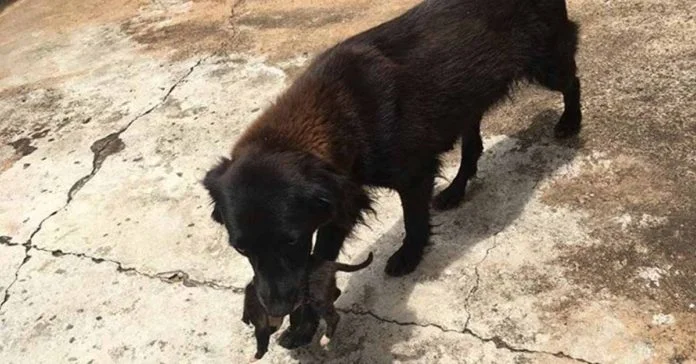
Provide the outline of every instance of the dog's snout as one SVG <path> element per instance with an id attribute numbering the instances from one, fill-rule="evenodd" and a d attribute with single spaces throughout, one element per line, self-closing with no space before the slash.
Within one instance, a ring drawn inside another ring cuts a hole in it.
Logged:
<path id="1" fill-rule="evenodd" d="M 293 305 L 294 304 L 280 301 L 272 301 L 265 305 L 264 305 L 269 316 L 278 317 L 282 317 L 287 315 L 291 313 L 293 309 Z"/>
<path id="2" fill-rule="evenodd" d="M 287 315 L 293 311 L 295 302 L 297 301 L 297 291 L 293 289 L 278 289 L 277 285 L 270 283 L 272 284 L 262 284 L 263 288 L 258 290 L 257 289 L 258 298 L 267 313 L 272 316 L 283 316 Z"/>

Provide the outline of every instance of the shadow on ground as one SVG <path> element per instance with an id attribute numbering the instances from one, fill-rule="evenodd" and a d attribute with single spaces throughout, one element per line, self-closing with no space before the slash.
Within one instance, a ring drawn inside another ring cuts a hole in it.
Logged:
<path id="1" fill-rule="evenodd" d="M 492 238 L 512 224 L 521 213 L 534 194 L 537 185 L 556 170 L 572 161 L 582 146 L 582 140 L 558 141 L 551 138 L 551 130 L 559 115 L 556 111 L 546 110 L 535 117 L 529 127 L 488 147 L 479 163 L 479 177 L 471 183 L 465 203 L 459 208 L 451 211 L 434 214 L 433 221 L 438 227 L 421 265 L 415 274 L 401 278 L 388 278 L 382 271 L 388 257 L 401 243 L 404 232 L 402 219 L 398 221 L 372 245 L 355 255 L 359 261 L 371 251 L 375 251 L 376 259 L 371 268 L 351 275 L 344 292 L 361 292 L 366 301 L 350 302 L 352 296 L 343 296 L 337 303 L 344 313 L 336 337 L 327 350 L 321 348 L 316 344 L 317 336 L 312 346 L 292 352 L 293 357 L 301 362 L 343 360 L 356 351 L 360 352 L 360 361 L 374 363 L 391 362 L 395 359 L 412 360 L 423 360 L 424 351 L 416 350 L 421 355 L 405 358 L 395 358 L 390 349 L 397 344 L 407 342 L 412 339 L 414 329 L 428 324 L 419 321 L 414 312 L 409 309 L 408 301 L 417 284 L 426 284 L 438 279 L 446 269 L 461 260 L 472 260 L 466 257 L 477 244 Z M 379 316 L 405 325 L 359 327 L 353 323 L 373 322 L 377 325 L 381 324 L 380 320 L 373 316 L 370 321 L 358 319 L 372 314 L 370 302 L 385 301 L 379 307 L 388 307 L 388 312 L 380 312 Z M 475 262 L 466 269 L 474 271 Z M 465 324 L 453 329 L 462 330 Z M 470 292 L 460 292 L 467 296 Z M 380 334 L 373 338 L 376 332 Z"/>

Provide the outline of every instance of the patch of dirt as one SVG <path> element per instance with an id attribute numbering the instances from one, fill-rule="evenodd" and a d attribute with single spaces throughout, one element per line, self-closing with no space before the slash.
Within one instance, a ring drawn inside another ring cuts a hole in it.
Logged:
<path id="1" fill-rule="evenodd" d="M 276 29 L 281 28 L 310 29 L 319 28 L 333 24 L 349 21 L 353 18 L 354 14 L 350 13 L 337 12 L 333 9 L 329 8 L 309 8 L 307 9 L 297 9 L 286 11 L 282 11 L 263 13 L 258 14 L 254 13 L 248 13 L 236 19 L 236 24 L 261 29 Z"/>
<path id="2" fill-rule="evenodd" d="M 657 161 L 619 155 L 591 163 L 578 175 L 559 179 L 544 191 L 543 201 L 549 204 L 583 209 L 592 213 L 586 223 L 592 230 L 592 235 L 601 242 L 589 247 L 565 247 L 560 263 L 568 268 L 568 277 L 575 282 L 595 290 L 609 289 L 612 293 L 640 301 L 648 299 L 669 310 L 688 310 L 690 304 L 696 303 L 696 253 L 696 227 L 693 223 L 696 219 L 696 175 L 681 174 L 674 170 L 667 170 Z M 640 271 L 647 268 L 658 268 L 664 272 L 658 286 L 640 277 Z"/>
<path id="3" fill-rule="evenodd" d="M 17 0 L 0 0 L 0 13 L 1 13 L 8 7 L 13 4 Z"/>
<path id="4" fill-rule="evenodd" d="M 30 145 L 32 139 L 40 139 L 46 137 L 50 131 L 47 126 L 51 123 L 51 116 L 60 114 L 56 111 L 61 109 L 61 104 L 64 95 L 56 89 L 50 88 L 43 89 L 34 87 L 35 85 L 21 86 L 0 91 L 0 120 L 4 121 L 0 130 L 0 143 L 13 146 L 18 151 L 29 145 L 24 140 L 29 140 Z M 25 114 L 30 110 L 36 117 L 30 121 Z"/>
<path id="5" fill-rule="evenodd" d="M 233 11 L 233 2 L 216 0 L 198 0 L 190 3 L 187 9 L 174 11 L 169 9 L 165 9 L 154 3 L 142 9 L 139 15 L 122 22 L 120 26 L 122 32 L 138 43 L 144 46 L 145 51 L 163 53 L 169 58 L 175 61 L 185 59 L 197 54 L 211 53 L 222 51 L 231 50 L 234 36 L 234 30 L 230 22 Z"/>
<path id="6" fill-rule="evenodd" d="M 635 313 L 623 311 L 619 309 L 615 311 L 622 322 L 629 323 L 630 328 L 645 337 L 652 347 L 655 352 L 660 353 L 663 360 L 658 362 L 673 364 L 682 364 L 693 363 L 696 358 L 696 310 L 692 310 L 692 312 L 666 313 L 654 310 L 645 310 L 645 315 L 650 323 L 645 326 L 645 320 L 635 317 Z M 665 322 L 661 322 L 655 318 L 661 316 L 670 318 Z"/>
<path id="7" fill-rule="evenodd" d="M 51 0 L 26 0 L 15 3 L 4 1 L 0 5 L 0 34 L 14 34 L 19 30 L 26 34 L 34 32 L 45 32 L 46 34 L 62 32 L 67 32 L 75 28 L 93 24 L 102 24 L 130 17 L 136 14 L 139 7 L 149 2 L 145 0 L 63 0 L 59 1 Z M 5 43 L 0 40 L 0 44 Z"/>
<path id="8" fill-rule="evenodd" d="M 152 27 L 140 28 L 129 21 L 123 23 L 121 27 L 122 31 L 130 36 L 135 41 L 145 46 L 145 50 L 158 52 L 167 51 L 172 51 L 173 53 L 170 58 L 175 61 L 185 59 L 197 54 L 220 50 L 226 48 L 225 45 L 230 39 L 230 34 L 224 30 L 224 24 L 220 22 L 188 21 L 180 23 L 158 27 Z"/>
<path id="9" fill-rule="evenodd" d="M 21 138 L 14 141 L 8 144 L 15 149 L 15 153 L 21 157 L 26 156 L 34 152 L 37 148 L 31 145 L 31 138 Z"/>
<path id="10" fill-rule="evenodd" d="M 419 2 L 415 0 L 400 0 L 385 2 L 376 2 L 364 0 L 342 0 L 334 1 L 329 8 L 326 3 L 305 0 L 291 1 L 272 0 L 270 1 L 245 1 L 235 8 L 235 16 L 233 20 L 236 30 L 237 49 L 257 54 L 268 54 L 272 61 L 282 62 L 304 54 L 313 55 L 352 35 L 376 25 L 386 20 L 397 16 Z"/>
<path id="11" fill-rule="evenodd" d="M 532 265 L 525 265 L 517 272 L 514 278 L 517 282 L 520 282 L 521 288 L 526 294 L 537 295 L 554 290 L 558 286 L 549 275 L 541 271 L 536 267 Z"/>

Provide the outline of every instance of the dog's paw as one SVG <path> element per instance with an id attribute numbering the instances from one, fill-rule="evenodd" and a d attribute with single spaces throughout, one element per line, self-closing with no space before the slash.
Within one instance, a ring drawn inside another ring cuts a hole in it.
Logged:
<path id="1" fill-rule="evenodd" d="M 265 354 L 265 352 L 263 352 L 257 351 L 255 355 L 251 358 L 250 362 L 254 362 L 261 359 Z"/>
<path id="2" fill-rule="evenodd" d="M 422 252 L 416 251 L 412 249 L 407 249 L 403 246 L 390 257 L 385 268 L 386 274 L 393 277 L 401 277 L 414 271 L 422 259 Z"/>
<path id="3" fill-rule="evenodd" d="M 457 189 L 450 186 L 436 195 L 433 200 L 432 203 L 433 208 L 439 211 L 443 211 L 453 209 L 459 206 L 464 198 L 465 193 L 461 192 Z"/>
<path id="4" fill-rule="evenodd" d="M 554 136 L 558 139 L 565 139 L 573 137 L 579 134 L 582 126 L 581 123 L 581 114 L 577 113 L 573 114 L 573 113 L 564 112 L 561 117 L 559 121 L 554 128 Z"/>
<path id="5" fill-rule="evenodd" d="M 331 340 L 330 338 L 325 335 L 324 334 L 320 340 L 320 345 L 323 347 L 327 347 L 329 344 Z"/>
<path id="6" fill-rule="evenodd" d="M 291 331 L 287 330 L 282 333 L 278 339 L 278 344 L 282 347 L 289 350 L 295 349 L 300 347 L 305 346 L 311 343 L 314 333 L 309 334 L 296 331 L 296 330 Z"/>

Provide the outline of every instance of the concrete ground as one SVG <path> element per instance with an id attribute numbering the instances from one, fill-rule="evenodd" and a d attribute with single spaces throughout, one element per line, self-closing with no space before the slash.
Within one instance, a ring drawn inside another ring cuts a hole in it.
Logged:
<path id="1" fill-rule="evenodd" d="M 314 54 L 338 40 L 397 15 L 416 1 L 318 0 L 0 0 L 0 306 L 0 363 L 210 362 L 241 363 L 254 355 L 252 330 L 241 323 L 241 289 L 251 276 L 247 263 L 225 244 L 225 233 L 209 219 L 210 203 L 199 181 L 218 156 L 227 152 L 243 128 L 286 86 Z M 265 361 L 273 363 L 308 362 L 363 363 L 410 362 L 533 363 L 696 363 L 696 4 L 693 0 L 569 0 L 569 15 L 583 26 L 578 61 L 582 80 L 585 127 L 578 142 L 556 142 L 549 133 L 562 108 L 560 95 L 534 88 L 520 88 L 512 102 L 502 105 L 485 117 L 486 150 L 466 203 L 459 209 L 434 216 L 438 234 L 417 273 L 400 279 L 385 277 L 382 267 L 404 235 L 397 196 L 381 190 L 376 217 L 346 245 L 340 259 L 352 263 L 375 251 L 376 261 L 369 269 L 338 279 L 345 293 L 338 301 L 343 318 L 335 339 L 326 350 L 316 344 L 290 353 L 273 343 Z M 453 177 L 457 152 L 447 157 L 446 176 Z"/>

